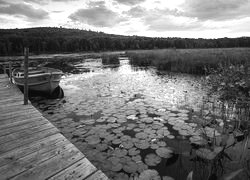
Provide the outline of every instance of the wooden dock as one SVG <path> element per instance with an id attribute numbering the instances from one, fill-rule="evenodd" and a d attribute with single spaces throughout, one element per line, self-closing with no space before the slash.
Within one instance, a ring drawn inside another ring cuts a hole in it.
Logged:
<path id="1" fill-rule="evenodd" d="M 73 179 L 90 180 L 106 180 L 108 179 L 100 170 L 96 169 L 80 151 L 60 133 L 58 129 L 53 125 L 35 108 L 31 104 L 27 105 L 23 105 L 23 95 L 17 87 L 9 82 L 7 75 L 0 74 L 0 180 L 9 179 L 37 180 L 48 179 L 52 179 L 69 180 Z"/>

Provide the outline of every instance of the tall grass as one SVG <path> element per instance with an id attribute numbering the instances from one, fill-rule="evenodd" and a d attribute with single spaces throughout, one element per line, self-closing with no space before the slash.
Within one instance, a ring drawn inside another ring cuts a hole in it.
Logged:
<path id="1" fill-rule="evenodd" d="M 113 54 L 104 54 L 101 56 L 102 60 L 102 64 L 106 65 L 113 64 L 120 64 L 119 57 L 119 55 Z"/>
<path id="2" fill-rule="evenodd" d="M 160 70 L 165 70 L 175 72 L 187 73 L 196 74 L 205 74 L 211 69 L 217 69 L 218 65 L 239 64 L 246 64 L 250 59 L 250 48 L 226 48 L 224 49 L 175 49 L 153 50 L 130 51 L 126 52 L 126 53 L 130 60 L 130 65 L 143 66 L 153 66 Z"/>

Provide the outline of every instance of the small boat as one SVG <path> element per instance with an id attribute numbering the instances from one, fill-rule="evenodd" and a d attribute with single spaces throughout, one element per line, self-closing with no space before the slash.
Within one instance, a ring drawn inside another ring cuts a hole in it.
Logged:
<path id="1" fill-rule="evenodd" d="M 28 73 L 28 87 L 30 91 L 36 91 L 45 93 L 52 94 L 54 90 L 58 87 L 63 73 L 62 71 L 57 69 L 45 67 L 39 67 L 35 68 L 31 67 L 33 68 L 29 68 Z M 16 68 L 18 69 L 14 69 L 12 73 L 12 79 L 13 83 L 17 85 L 22 88 L 24 87 L 24 69 L 20 68 Z"/>

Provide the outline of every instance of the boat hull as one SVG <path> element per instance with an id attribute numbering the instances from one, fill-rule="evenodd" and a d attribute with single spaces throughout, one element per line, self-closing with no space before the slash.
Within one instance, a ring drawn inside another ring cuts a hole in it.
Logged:
<path id="1" fill-rule="evenodd" d="M 28 87 L 29 91 L 33 91 L 45 93 L 51 94 L 59 85 L 61 78 L 61 77 L 63 74 L 59 72 L 50 72 L 52 73 L 47 73 L 35 75 L 29 75 L 28 78 Z M 15 77 L 14 75 L 13 80 L 14 84 L 16 84 L 20 87 L 23 88 L 24 86 L 24 77 Z"/>

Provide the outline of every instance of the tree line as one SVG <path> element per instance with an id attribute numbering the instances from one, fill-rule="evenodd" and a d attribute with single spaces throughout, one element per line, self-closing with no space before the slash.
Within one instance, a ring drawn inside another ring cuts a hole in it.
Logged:
<path id="1" fill-rule="evenodd" d="M 184 38 L 154 38 L 138 36 L 125 36 L 110 34 L 106 34 L 102 32 L 96 32 L 88 30 L 71 29 L 60 28 L 42 27 L 40 28 L 14 29 L 0 29 L 0 55 L 22 55 L 24 47 L 29 47 L 31 52 L 35 54 L 50 53 L 77 52 L 107 51 L 125 50 L 148 49 L 180 48 L 220 48 L 243 47 L 250 47 L 250 37 L 229 38 L 207 39 L 198 38 L 200 39 Z"/>

